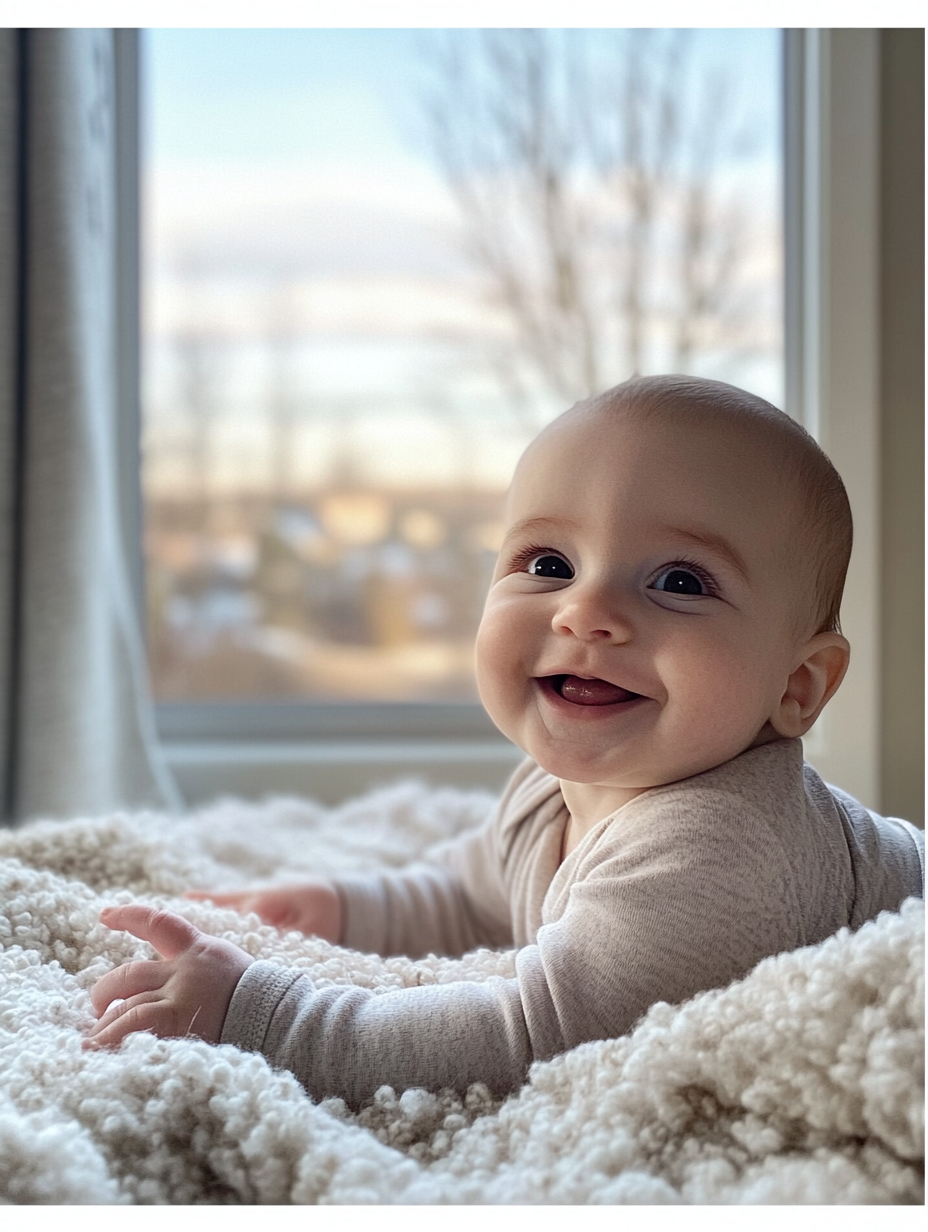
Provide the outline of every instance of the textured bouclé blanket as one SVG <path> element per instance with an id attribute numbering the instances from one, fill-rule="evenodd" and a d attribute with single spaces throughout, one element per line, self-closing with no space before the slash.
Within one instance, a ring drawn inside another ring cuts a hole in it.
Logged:
<path id="1" fill-rule="evenodd" d="M 81 1034 L 91 1021 L 88 987 L 112 965 L 151 954 L 145 944 L 97 925 L 102 905 L 139 899 L 171 905 L 207 931 L 229 938 L 256 956 L 301 967 L 320 983 L 355 983 L 378 989 L 512 973 L 512 954 L 478 951 L 462 959 L 382 960 L 262 926 L 256 918 L 177 899 L 191 885 L 219 888 L 405 862 L 486 815 L 489 797 L 411 785 L 389 788 L 333 810 L 283 798 L 254 806 L 228 800 L 182 819 L 143 814 L 37 825 L 0 833 L 0 1201 L 19 1203 L 919 1203 L 923 1201 L 924 1074 L 924 916 L 921 902 L 815 947 L 765 960 L 742 981 L 675 1007 L 660 1003 L 623 1039 L 588 1044 L 532 1070 L 524 1089 L 502 1102 L 477 1085 L 465 1094 L 383 1090 L 356 1115 L 335 1099 L 314 1105 L 291 1075 L 272 1071 L 262 1057 L 199 1042 L 132 1035 L 117 1053 L 82 1053 Z"/>

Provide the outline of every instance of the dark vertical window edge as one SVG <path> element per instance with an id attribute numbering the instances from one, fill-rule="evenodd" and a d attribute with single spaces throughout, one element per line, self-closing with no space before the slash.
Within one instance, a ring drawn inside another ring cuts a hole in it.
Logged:
<path id="1" fill-rule="evenodd" d="M 10 562 L 9 664 L 6 725 L 5 773 L 2 788 L 3 818 L 11 822 L 16 819 L 18 792 L 17 770 L 20 738 L 19 704 L 22 688 L 22 641 L 24 633 L 24 615 L 22 599 L 24 564 L 25 469 L 27 448 L 26 402 L 28 391 L 28 298 L 27 257 L 29 241 L 29 170 L 28 159 L 30 30 L 21 29 L 16 32 L 14 97 L 16 101 L 15 151 L 16 269 L 15 273 L 14 416 L 12 435 L 12 462 L 10 480 L 13 486 L 11 503 Z"/>
<path id="2" fill-rule="evenodd" d="M 139 33 L 138 29 L 113 29 L 115 154 L 115 368 L 119 492 L 123 545 L 140 626 L 144 635 L 145 615 L 145 580 L 143 535 L 144 516 L 141 477 L 141 377 L 140 296 L 141 292 L 140 175 L 140 96 Z"/>

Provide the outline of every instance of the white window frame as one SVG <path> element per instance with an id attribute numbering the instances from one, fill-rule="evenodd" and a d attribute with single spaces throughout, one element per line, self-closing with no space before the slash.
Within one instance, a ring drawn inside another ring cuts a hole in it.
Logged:
<path id="1" fill-rule="evenodd" d="M 871 29 L 803 30 L 784 33 L 785 159 L 785 311 L 786 409 L 817 436 L 846 481 L 855 521 L 855 547 L 841 620 L 854 649 L 851 669 L 835 700 L 806 741 L 807 756 L 825 776 L 875 808 L 879 799 L 879 316 L 879 31 Z M 412 776 L 450 785 L 498 788 L 522 754 L 498 733 L 478 704 L 255 703 L 158 705 L 158 726 L 167 759 L 189 804 L 227 792 L 251 798 L 274 792 L 298 792 L 334 802 L 376 783 Z M 117 30 L 117 79 L 121 174 L 121 385 L 126 416 L 123 448 L 127 537 L 140 544 L 138 277 L 139 74 L 137 30 Z M 141 552 L 137 576 L 139 611 L 144 612 Z"/>
<path id="2" fill-rule="evenodd" d="M 785 46 L 786 258 L 785 281 L 787 408 L 819 441 L 845 480 L 854 520 L 854 546 L 842 607 L 842 627 L 852 646 L 852 662 L 840 690 L 804 742 L 807 757 L 828 781 L 840 786 L 871 807 L 880 807 L 880 415 L 879 400 L 880 288 L 879 213 L 880 31 L 876 29 L 787 30 Z"/>

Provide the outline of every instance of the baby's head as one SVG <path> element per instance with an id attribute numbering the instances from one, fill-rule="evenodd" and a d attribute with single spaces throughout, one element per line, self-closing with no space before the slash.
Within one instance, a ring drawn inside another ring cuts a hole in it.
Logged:
<path id="1" fill-rule="evenodd" d="M 686 377 L 637 378 L 572 408 L 546 428 L 522 455 L 507 501 L 508 528 L 477 639 L 478 682 L 486 708 L 501 730 L 561 781 L 602 786 L 620 803 L 641 791 L 711 769 L 758 743 L 805 734 L 844 676 L 850 650 L 837 621 L 851 543 L 851 516 L 843 484 L 827 457 L 803 429 L 767 402 L 726 384 Z"/>

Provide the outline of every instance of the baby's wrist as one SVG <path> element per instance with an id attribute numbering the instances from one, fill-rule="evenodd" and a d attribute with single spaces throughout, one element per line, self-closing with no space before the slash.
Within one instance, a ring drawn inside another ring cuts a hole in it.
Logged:
<path id="1" fill-rule="evenodd" d="M 221 1038 L 226 1018 L 236 990 L 244 974 L 255 960 L 233 943 L 210 937 L 207 956 L 209 961 L 209 974 L 206 981 L 196 980 L 201 989 L 206 982 L 207 987 L 197 999 L 198 1003 L 190 1024 L 190 1031 L 210 1043 L 218 1043 Z M 197 1020 L 202 1013 L 202 1021 Z"/>

